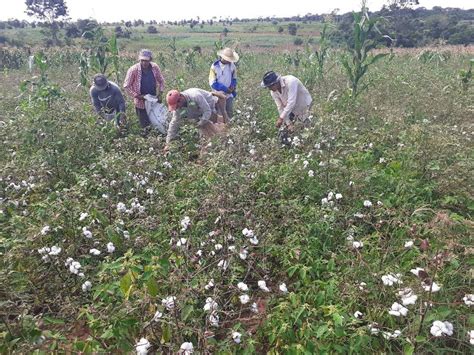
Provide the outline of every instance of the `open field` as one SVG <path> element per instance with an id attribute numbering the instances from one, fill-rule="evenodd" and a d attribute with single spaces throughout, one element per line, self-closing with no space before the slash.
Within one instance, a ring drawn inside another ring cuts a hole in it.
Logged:
<path id="1" fill-rule="evenodd" d="M 235 119 L 226 136 L 200 145 L 195 127 L 186 126 L 166 157 L 162 152 L 164 138 L 157 134 L 141 138 L 132 102 L 126 101 L 131 128 L 121 137 L 111 125 L 98 124 L 79 76 L 80 48 L 46 50 L 48 85 L 58 84 L 59 91 L 38 92 L 35 88 L 19 92 L 22 80 L 38 81 L 39 69 L 28 72 L 26 52 L 18 52 L 19 69 L 3 69 L 0 90 L 0 284 L 0 353 L 131 353 L 142 337 L 148 340 L 151 353 L 177 353 L 184 342 L 192 342 L 195 353 L 280 354 L 349 353 L 472 353 L 473 255 L 473 190 L 474 85 L 461 86 L 460 74 L 473 56 L 473 47 L 442 47 L 395 51 L 370 67 L 364 81 L 369 86 L 356 98 L 349 96 L 340 51 L 330 50 L 322 77 L 315 74 L 314 59 L 303 49 L 297 53 L 291 37 L 262 26 L 262 33 L 247 33 L 242 26 L 229 34 L 241 55 Z M 156 52 L 168 88 L 208 87 L 207 78 L 218 35 L 158 27 L 159 35 L 139 34 L 132 40 L 119 40 L 120 54 L 118 78 L 121 85 L 126 69 L 135 62 L 135 50 L 147 46 Z M 268 91 L 258 87 L 263 73 L 270 69 L 299 77 L 311 92 L 314 101 L 311 124 L 297 128 L 291 149 L 279 147 L 274 123 L 278 113 Z M 437 335 L 438 321 L 451 323 L 453 328 Z M 320 29 L 309 24 L 300 31 L 312 36 Z M 167 44 L 175 36 L 180 50 L 174 51 Z M 186 50 L 195 45 L 203 46 L 202 55 Z M 407 310 L 399 313 L 395 302 Z"/>

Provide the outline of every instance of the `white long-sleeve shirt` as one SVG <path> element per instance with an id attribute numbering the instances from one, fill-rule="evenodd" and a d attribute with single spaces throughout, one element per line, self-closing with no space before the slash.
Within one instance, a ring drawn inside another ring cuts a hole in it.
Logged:
<path id="1" fill-rule="evenodd" d="M 290 75 L 280 77 L 281 93 L 278 91 L 272 91 L 271 95 L 277 106 L 280 117 L 284 119 L 285 123 L 291 122 L 289 116 L 291 112 L 296 116 L 301 116 L 305 114 L 310 106 L 312 101 L 311 95 L 298 78 Z"/>

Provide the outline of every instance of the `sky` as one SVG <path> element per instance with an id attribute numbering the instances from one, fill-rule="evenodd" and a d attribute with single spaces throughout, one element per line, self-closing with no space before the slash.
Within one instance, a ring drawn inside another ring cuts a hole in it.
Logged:
<path id="1" fill-rule="evenodd" d="M 318 14 L 329 13 L 336 9 L 341 13 L 359 9 L 361 0 L 333 0 L 327 1 L 311 0 L 241 0 L 220 2 L 213 0 L 135 0 L 130 1 L 118 0 L 65 0 L 69 10 L 69 16 L 74 20 L 80 18 L 93 18 L 101 22 L 117 22 L 121 20 L 128 20 L 141 19 L 145 21 L 154 20 L 158 21 L 167 20 L 196 19 L 198 15 L 202 19 L 235 17 L 242 18 L 251 18 L 273 16 L 279 17 L 301 15 L 308 13 Z M 10 18 L 25 19 L 30 19 L 25 13 L 26 6 L 24 0 L 0 0 L 0 20 L 5 20 Z M 449 7 L 457 7 L 465 9 L 474 8 L 474 2 L 470 0 L 420 0 L 420 6 L 430 8 L 434 6 Z M 379 10 L 388 0 L 368 0 L 368 6 L 371 11 Z"/>

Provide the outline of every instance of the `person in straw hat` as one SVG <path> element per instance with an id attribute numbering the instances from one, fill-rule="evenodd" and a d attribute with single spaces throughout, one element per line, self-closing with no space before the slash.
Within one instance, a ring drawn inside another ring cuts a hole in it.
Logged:
<path id="1" fill-rule="evenodd" d="M 225 48 L 218 51 L 217 54 L 220 58 L 211 65 L 209 77 L 209 84 L 213 90 L 222 92 L 226 98 L 225 110 L 230 120 L 233 115 L 233 102 L 236 96 L 237 76 L 235 63 L 239 60 L 239 55 L 230 48 Z"/>

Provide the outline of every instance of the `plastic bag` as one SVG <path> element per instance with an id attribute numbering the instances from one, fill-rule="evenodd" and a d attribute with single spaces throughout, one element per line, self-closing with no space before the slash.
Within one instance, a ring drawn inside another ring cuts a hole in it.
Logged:
<path id="1" fill-rule="evenodd" d="M 162 133 L 166 135 L 168 127 L 169 119 L 168 120 L 169 113 L 165 105 L 158 103 L 158 99 L 151 95 L 145 95 L 145 108 L 150 121 L 152 126 Z"/>

